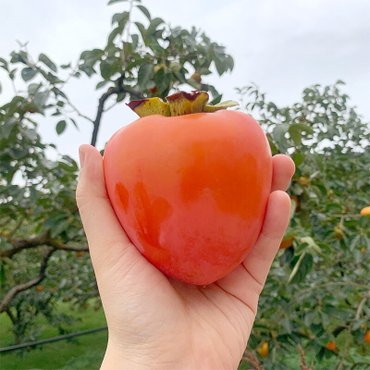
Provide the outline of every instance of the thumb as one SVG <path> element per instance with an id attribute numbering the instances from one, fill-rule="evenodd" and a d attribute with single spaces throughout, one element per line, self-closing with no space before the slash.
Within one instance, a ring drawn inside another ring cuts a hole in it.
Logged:
<path id="1" fill-rule="evenodd" d="M 100 269 L 107 269 L 117 262 L 128 249 L 132 249 L 134 254 L 138 253 L 135 247 L 132 245 L 120 224 L 112 208 L 106 192 L 103 169 L 103 163 L 101 155 L 93 146 L 83 144 L 80 148 L 80 157 L 81 169 L 76 194 L 76 199 L 84 229 L 87 237 L 91 256 L 94 268 L 98 274 Z M 134 256 L 130 252 L 129 255 Z"/>

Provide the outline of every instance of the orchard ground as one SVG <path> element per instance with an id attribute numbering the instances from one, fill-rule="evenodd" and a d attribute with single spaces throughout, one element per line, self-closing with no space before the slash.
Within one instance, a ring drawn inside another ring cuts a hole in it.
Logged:
<path id="1" fill-rule="evenodd" d="M 98 370 L 104 355 L 105 348 L 107 340 L 107 332 L 101 332 L 83 336 L 73 339 L 42 345 L 30 350 L 22 350 L 6 353 L 0 355 L 0 370 L 24 370 L 28 369 L 49 370 L 66 370 L 70 369 L 79 370 Z M 104 315 L 101 309 L 97 311 L 92 308 L 84 310 L 77 311 L 71 308 L 67 305 L 61 305 L 59 309 L 67 314 L 72 314 L 76 320 L 68 329 L 70 333 L 74 332 L 102 327 L 106 324 Z M 3 314 L 0 318 L 0 325 L 3 329 L 3 335 L 0 339 L 0 347 L 5 347 L 13 344 L 13 339 L 11 333 L 11 325 L 10 320 Z M 45 320 L 38 318 L 38 324 L 42 329 L 42 333 L 38 339 L 50 338 L 59 335 L 55 327 L 50 326 Z M 299 355 L 295 353 L 283 359 L 287 370 L 296 369 L 300 361 Z M 327 359 L 319 365 L 315 363 L 315 369 L 328 369 L 334 366 L 334 359 Z M 238 370 L 246 370 L 251 368 L 246 362 L 242 361 Z M 308 358 L 307 363 L 313 363 L 314 358 Z"/>

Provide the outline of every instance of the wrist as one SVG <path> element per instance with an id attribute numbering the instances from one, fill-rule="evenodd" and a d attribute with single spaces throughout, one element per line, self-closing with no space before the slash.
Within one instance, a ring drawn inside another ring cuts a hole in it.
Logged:
<path id="1" fill-rule="evenodd" d="M 142 358 L 137 358 L 132 355 L 130 356 L 126 355 L 124 351 L 121 351 L 116 348 L 113 348 L 108 344 L 101 366 L 100 370 L 123 370 L 127 369 L 138 370 L 144 370 L 150 368 L 143 363 Z"/>
<path id="2" fill-rule="evenodd" d="M 101 370 L 168 370 L 194 369 L 184 358 L 174 358 L 169 350 L 165 348 L 149 348 L 144 345 L 139 348 L 133 348 L 127 347 L 125 348 L 121 345 L 116 345 L 108 341 L 108 343 L 101 367 Z"/>

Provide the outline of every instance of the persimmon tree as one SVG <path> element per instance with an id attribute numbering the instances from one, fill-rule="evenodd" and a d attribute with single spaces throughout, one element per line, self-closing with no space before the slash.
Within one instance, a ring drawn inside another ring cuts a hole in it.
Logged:
<path id="1" fill-rule="evenodd" d="M 58 309 L 57 302 L 62 301 L 83 305 L 98 295 L 88 256 L 86 242 L 81 226 L 74 197 L 78 168 L 76 162 L 68 156 L 58 154 L 55 145 L 43 143 L 40 137 L 39 124 L 41 118 L 55 125 L 56 132 L 61 136 L 68 125 L 90 124 L 92 131 L 90 142 L 95 146 L 99 130 L 104 121 L 104 112 L 115 104 L 134 99 L 153 96 L 165 96 L 171 91 L 181 88 L 208 90 L 216 103 L 221 97 L 215 87 L 206 83 L 206 76 L 212 73 L 220 75 L 233 69 L 233 58 L 225 52 L 225 48 L 213 41 L 203 32 L 194 28 L 187 30 L 180 27 L 172 27 L 159 17 L 153 18 L 149 10 L 137 0 L 128 1 L 127 9 L 112 16 L 112 28 L 103 47 L 83 51 L 75 62 L 58 65 L 50 57 L 43 53 L 34 58 L 24 44 L 9 56 L 0 58 L 0 69 L 13 87 L 14 97 L 0 106 L 0 202 L 1 206 L 0 259 L 0 313 L 8 315 L 13 324 L 14 334 L 17 342 L 36 338 L 38 330 L 34 323 L 38 315 L 43 315 L 62 332 L 69 320 Z M 66 85 L 72 80 L 78 79 L 84 75 L 97 81 L 96 89 L 101 93 L 95 112 L 81 112 L 66 94 Z"/>
<path id="2" fill-rule="evenodd" d="M 296 172 L 289 190 L 292 201 L 292 214 L 291 223 L 272 268 L 267 284 L 260 301 L 258 317 L 250 343 L 259 353 L 264 349 L 264 356 L 258 355 L 266 368 L 283 369 L 288 358 L 294 352 L 315 361 L 314 368 L 360 368 L 370 361 L 369 345 L 363 338 L 369 328 L 370 316 L 370 293 L 368 281 L 368 272 L 370 260 L 370 217 L 360 216 L 360 210 L 370 204 L 370 126 L 351 105 L 349 98 L 343 91 L 342 81 L 329 86 L 314 85 L 303 90 L 301 101 L 291 105 L 280 107 L 268 100 L 266 95 L 252 85 L 239 89 L 246 110 L 252 113 L 268 133 L 272 151 L 291 155 L 296 165 Z"/>

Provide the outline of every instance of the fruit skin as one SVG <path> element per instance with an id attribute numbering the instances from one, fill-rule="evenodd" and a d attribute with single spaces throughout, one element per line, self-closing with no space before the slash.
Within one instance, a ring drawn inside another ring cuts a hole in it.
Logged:
<path id="1" fill-rule="evenodd" d="M 35 290 L 40 293 L 44 291 L 44 289 L 45 289 L 43 285 L 39 284 L 37 286 L 36 284 Z"/>
<path id="2" fill-rule="evenodd" d="M 364 336 L 364 342 L 369 343 L 370 343 L 370 330 L 367 330 Z"/>
<path id="3" fill-rule="evenodd" d="M 267 341 L 263 341 L 260 346 L 256 349 L 257 353 L 262 357 L 267 357 L 269 354 L 269 345 Z"/>
<path id="4" fill-rule="evenodd" d="M 336 343 L 334 341 L 330 341 L 326 344 L 326 348 L 331 351 L 335 351 L 337 347 L 336 348 Z"/>
<path id="5" fill-rule="evenodd" d="M 363 207 L 365 208 L 361 209 L 360 214 L 362 216 L 370 216 L 370 206 L 366 206 L 368 207 Z"/>
<path id="6" fill-rule="evenodd" d="M 302 176 L 298 178 L 298 183 L 302 186 L 308 186 L 310 183 L 310 179 L 308 177 Z"/>
<path id="7" fill-rule="evenodd" d="M 167 275 L 187 283 L 199 285 L 207 285 L 223 277 L 240 264 L 256 241 L 260 233 L 271 188 L 272 168 L 271 152 L 264 132 L 252 117 L 238 111 L 221 111 L 213 113 L 199 113 L 173 117 L 165 117 L 157 115 L 141 118 L 118 131 L 107 144 L 104 156 L 104 169 L 107 192 L 120 223 L 135 246 L 149 261 Z"/>

